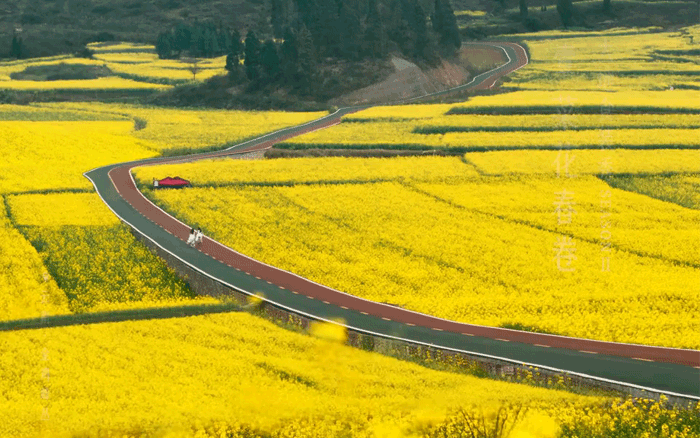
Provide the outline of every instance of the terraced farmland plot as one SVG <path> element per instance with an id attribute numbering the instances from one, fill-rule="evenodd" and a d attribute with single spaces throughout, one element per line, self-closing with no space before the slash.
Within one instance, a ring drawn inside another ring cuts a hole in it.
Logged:
<path id="1" fill-rule="evenodd" d="M 700 26 L 695 25 L 676 32 L 651 32 L 642 30 L 638 33 L 601 33 L 597 35 L 585 33 L 572 37 L 571 32 L 551 31 L 548 38 L 543 39 L 540 34 L 524 35 L 532 58 L 532 65 L 513 74 L 511 84 L 521 89 L 554 90 L 626 91 L 635 90 L 667 90 L 672 87 L 697 90 L 700 85 L 699 58 L 690 37 L 700 38 Z"/>
<path id="2" fill-rule="evenodd" d="M 27 240 L 16 230 L 6 214 L 6 209 L 4 203 L 0 208 L 0 320 L 8 320 L 39 317 L 43 314 L 48 315 L 67 313 L 68 309 L 66 298 L 57 286 L 54 280 L 49 276 L 40 256 Z"/>
<path id="3" fill-rule="evenodd" d="M 342 124 L 323 130 L 309 133 L 283 142 L 279 147 L 297 149 L 320 148 L 387 149 L 443 149 L 456 152 L 525 149 L 554 149 L 567 148 L 592 149 L 601 147 L 639 149 L 681 148 L 696 149 L 700 146 L 700 94 L 694 91 L 668 92 L 630 92 L 620 93 L 523 91 L 516 93 L 474 97 L 465 103 L 457 105 L 410 105 L 373 108 L 346 116 Z"/>
<path id="4" fill-rule="evenodd" d="M 668 174 L 687 173 L 700 173 L 700 149 L 664 149 L 642 150 L 614 149 L 599 148 L 601 149 L 577 150 L 538 151 L 528 150 L 484 152 L 467 153 L 464 158 L 480 173 L 488 175 L 503 175 L 507 174 L 518 175 L 567 175 L 624 174 L 628 175 L 639 174 L 645 175 L 665 174 L 659 178 L 662 183 L 667 182 Z"/>
<path id="5" fill-rule="evenodd" d="M 70 311 L 81 312 L 108 307 L 111 303 L 141 302 L 145 305 L 171 300 L 192 298 L 193 294 L 185 283 L 177 278 L 169 268 L 142 245 L 137 244 L 128 230 L 94 193 L 63 193 L 59 194 L 38 194 L 7 196 L 7 203 L 15 225 L 38 250 L 47 269 L 67 298 Z"/>
<path id="6" fill-rule="evenodd" d="M 116 162 L 156 156 L 155 148 L 146 142 L 135 138 L 130 135 L 134 122 L 123 121 L 101 122 L 103 121 L 57 122 L 3 121 L 0 125 L 0 148 L 4 153 L 4 158 L 0 164 L 0 193 L 65 189 L 91 189 L 93 185 L 81 174 L 96 167 Z"/>
<path id="7" fill-rule="evenodd" d="M 609 147 L 642 149 L 675 148 L 700 148 L 700 129 L 616 129 L 604 130 L 594 129 L 553 131 L 548 129 L 537 131 L 529 130 L 506 130 L 498 131 L 476 130 L 472 132 L 453 132 L 429 134 L 416 133 L 420 130 L 431 131 L 432 127 L 426 128 L 426 123 L 406 122 L 372 122 L 370 123 L 343 123 L 325 130 L 313 132 L 285 141 L 280 147 L 295 149 L 328 148 L 373 149 L 377 148 L 398 149 L 443 149 L 457 151 L 477 151 L 523 149 L 559 149 L 564 147 L 586 149 L 599 148 L 602 144 Z"/>
<path id="8" fill-rule="evenodd" d="M 152 180 L 162 175 L 187 175 L 188 180 L 195 186 L 202 185 L 212 186 L 311 183 L 391 181 L 400 178 L 423 181 L 442 181 L 469 176 L 476 176 L 477 172 L 473 168 L 466 166 L 460 158 L 450 157 L 407 157 L 379 160 L 363 160 L 354 158 L 329 157 L 313 159 L 281 159 L 260 161 L 251 166 L 250 162 L 225 159 L 211 160 L 189 163 L 141 167 L 134 170 L 136 181 L 148 187 Z"/>
<path id="9" fill-rule="evenodd" d="M 177 109 L 162 108 L 122 104 L 88 103 L 49 103 L 42 107 L 70 111 L 84 111 L 91 113 L 125 117 L 134 120 L 134 129 L 129 135 L 142 140 L 162 153 L 173 154 L 181 154 L 210 149 L 222 149 L 227 145 L 280 129 L 313 120 L 326 114 L 321 112 L 245 111 Z"/>
<path id="10" fill-rule="evenodd" d="M 487 325 L 532 327 L 554 333 L 598 339 L 692 348 L 699 346 L 695 285 L 700 278 L 696 247 L 684 245 L 686 240 L 697 238 L 697 212 L 615 189 L 612 226 L 614 234 L 609 248 L 610 270 L 602 270 L 603 244 L 600 237 L 600 191 L 608 186 L 593 177 L 582 177 L 569 187 L 555 179 L 510 181 L 496 178 L 467 177 L 449 182 L 417 183 L 404 176 L 403 182 L 352 184 L 306 184 L 287 187 L 221 187 L 150 193 L 161 204 L 187 222 L 201 224 L 206 233 L 245 254 L 335 288 L 372 300 L 396 303 L 407 308 L 455 320 Z M 578 214 L 570 227 L 558 226 L 555 210 L 556 192 L 567 187 L 579 195 Z M 564 238 L 573 247 L 572 272 L 565 272 L 570 266 L 557 258 L 557 246 Z M 669 236 L 667 219 L 678 220 L 676 236 Z M 265 180 L 263 164 L 257 179 Z"/>

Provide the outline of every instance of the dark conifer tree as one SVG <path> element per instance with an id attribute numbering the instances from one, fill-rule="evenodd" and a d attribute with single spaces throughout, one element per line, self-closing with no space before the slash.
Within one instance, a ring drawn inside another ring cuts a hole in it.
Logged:
<path id="1" fill-rule="evenodd" d="M 343 58 L 354 60 L 359 58 L 361 46 L 361 36 L 362 28 L 359 14 L 350 4 L 350 0 L 344 0 L 340 6 L 339 17 L 340 53 Z"/>
<path id="2" fill-rule="evenodd" d="M 245 56 L 244 63 L 246 70 L 246 76 L 251 80 L 255 80 L 259 78 L 260 74 L 260 43 L 254 31 L 249 31 L 245 40 Z"/>
<path id="3" fill-rule="evenodd" d="M 560 16 L 563 26 L 567 28 L 572 25 L 575 15 L 575 10 L 571 0 L 557 0 L 557 10 Z"/>
<path id="4" fill-rule="evenodd" d="M 267 40 L 264 44 L 261 50 L 261 62 L 262 70 L 266 79 L 270 81 L 274 81 L 278 78 L 280 71 L 280 61 L 276 44 L 271 40 Z"/>
<path id="5" fill-rule="evenodd" d="M 273 33 L 275 38 L 282 38 L 284 34 L 284 29 L 286 25 L 286 2 L 283 0 L 271 0 L 271 24 L 273 29 Z"/>
<path id="6" fill-rule="evenodd" d="M 429 43 L 428 28 L 427 29 L 426 15 L 419 2 L 416 2 L 413 7 L 413 13 L 411 17 L 411 21 L 409 24 L 414 32 L 414 51 L 413 55 L 419 57 L 424 58 L 426 54 L 425 50 Z"/>
<path id="7" fill-rule="evenodd" d="M 365 31 L 363 37 L 363 49 L 364 55 L 376 58 L 383 58 L 386 54 L 387 36 L 377 7 L 376 0 L 368 0 L 368 11 L 366 21 Z"/>
<path id="8" fill-rule="evenodd" d="M 179 23 L 175 28 L 174 34 L 175 46 L 178 56 L 182 51 L 190 49 L 192 32 L 188 26 L 183 23 Z"/>
<path id="9" fill-rule="evenodd" d="M 439 42 L 441 46 L 451 49 L 458 49 L 461 45 L 461 39 L 455 15 L 449 0 L 435 0 L 434 9 L 434 13 L 431 20 L 432 22 L 434 31 L 439 35 Z"/>
<path id="10" fill-rule="evenodd" d="M 298 58 L 297 37 L 295 32 L 290 27 L 286 27 L 284 34 L 284 42 L 282 43 L 281 50 L 280 63 L 283 76 L 287 82 L 291 82 L 295 81 L 298 68 Z"/>
<path id="11" fill-rule="evenodd" d="M 523 19 L 527 18 L 528 14 L 528 7 L 527 0 L 519 0 L 519 2 L 520 18 Z"/>
<path id="12" fill-rule="evenodd" d="M 161 32 L 157 38 L 156 46 L 156 51 L 160 59 L 165 59 L 174 58 L 173 53 L 176 52 L 173 38 L 170 32 Z"/>
<path id="13" fill-rule="evenodd" d="M 308 90 L 312 82 L 316 75 L 317 67 L 316 51 L 311 33 L 305 26 L 302 26 L 297 35 L 297 51 L 298 55 L 297 72 L 297 84 L 303 89 Z"/>
<path id="14" fill-rule="evenodd" d="M 14 35 L 12 41 L 11 46 L 10 57 L 13 58 L 19 59 L 23 58 L 23 42 L 21 37 Z"/>

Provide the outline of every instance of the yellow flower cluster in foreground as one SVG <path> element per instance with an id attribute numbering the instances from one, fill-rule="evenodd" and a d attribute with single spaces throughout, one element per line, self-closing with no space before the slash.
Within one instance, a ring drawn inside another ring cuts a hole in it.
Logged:
<path id="1" fill-rule="evenodd" d="M 466 160 L 476 166 L 479 172 L 490 175 L 509 174 L 539 174 L 556 176 L 558 166 L 560 174 L 565 175 L 565 166 L 572 175 L 595 174 L 651 174 L 693 172 L 700 173 L 700 149 L 664 149 L 642 150 L 612 149 L 591 149 L 589 150 L 563 150 L 557 151 L 525 150 L 483 152 L 468 153 L 464 156 Z"/>
<path id="2" fill-rule="evenodd" d="M 236 313 L 202 316 L 0 333 L 0 369 L 7 371 L 0 381 L 0 437 L 109 436 L 218 436 L 256 436 L 273 433 L 277 437 L 328 437 L 332 436 L 377 437 L 409 435 L 412 430 L 442 421 L 455 407 L 488 414 L 504 403 L 523 404 L 535 409 L 582 408 L 601 399 L 433 370 L 420 366 L 285 330 L 249 314 Z M 243 435 L 246 428 L 260 435 Z"/>
<path id="3" fill-rule="evenodd" d="M 565 437 L 581 437 L 596 436 L 613 438 L 618 437 L 653 438 L 692 438 L 700 436 L 700 402 L 689 409 L 667 409 L 661 403 L 650 400 L 635 400 L 629 399 L 624 401 L 619 400 L 609 404 L 581 409 L 571 408 L 563 409 L 557 414 L 562 422 L 561 435 Z M 662 396 L 662 400 L 667 401 L 666 397 Z"/>
<path id="4" fill-rule="evenodd" d="M 425 183 L 395 182 L 382 183 L 297 185 L 290 187 L 234 187 L 152 192 L 152 196 L 187 222 L 200 224 L 207 233 L 245 254 L 343 291 L 377 301 L 391 302 L 413 310 L 476 324 L 531 327 L 559 334 L 607 340 L 689 348 L 700 346 L 697 294 L 698 271 L 697 212 L 615 189 L 605 200 L 600 193 L 609 187 L 592 177 L 564 180 L 553 178 L 515 180 L 467 177 L 461 181 Z M 570 225 L 559 225 L 555 205 L 565 188 L 573 193 L 576 213 Z M 258 181 L 266 181 L 268 163 L 250 163 L 251 169 L 260 165 Z M 601 222 L 601 201 L 611 199 L 610 216 Z M 352 166 L 349 162 L 337 162 L 337 168 Z M 606 271 L 604 257 L 609 259 Z"/>
<path id="5" fill-rule="evenodd" d="M 137 301 L 145 300 L 151 302 L 192 297 L 192 293 L 184 282 L 178 279 L 166 265 L 143 246 L 135 244 L 134 238 L 94 193 L 73 194 L 21 195 L 7 197 L 14 222 L 40 251 L 46 265 L 69 300 L 70 309 L 75 312 L 90 310 L 106 303 Z"/>
<path id="6" fill-rule="evenodd" d="M 47 273 L 40 257 L 32 246 L 13 226 L 7 217 L 4 205 L 0 205 L 0 320 L 8 320 L 39 317 L 45 315 L 67 313 L 67 300 L 54 281 Z"/>
<path id="7" fill-rule="evenodd" d="M 251 166 L 250 162 L 237 160 L 223 159 L 209 160 L 190 163 L 141 167 L 134 170 L 135 177 L 140 183 L 150 185 L 151 181 L 167 175 L 178 175 L 189 180 L 195 185 L 223 185 L 253 183 L 285 183 L 351 181 L 378 181 L 402 178 L 425 181 L 441 181 L 463 176 L 477 176 L 476 171 L 472 167 L 466 166 L 458 157 L 407 157 L 387 159 L 363 159 L 340 157 L 331 157 L 310 159 L 281 159 L 260 161 Z"/>
<path id="8" fill-rule="evenodd" d="M 0 163 L 0 192 L 12 192 L 75 188 L 92 188 L 91 183 L 81 174 L 99 166 L 135 159 L 151 157 L 157 155 L 150 144 L 129 135 L 133 126 L 132 122 L 41 122 L 14 121 L 0 123 L 0 148 L 3 152 L 3 159 Z"/>
<path id="9" fill-rule="evenodd" d="M 245 111 L 175 109 L 116 104 L 90 103 L 59 103 L 55 104 L 43 104 L 48 108 L 57 108 L 69 110 L 83 110 L 97 113 L 116 114 L 144 120 L 146 126 L 130 134 L 145 141 L 162 151 L 167 150 L 182 152 L 189 152 L 208 148 L 221 149 L 227 144 L 232 144 L 270 132 L 316 119 L 327 113 L 321 112 Z"/>

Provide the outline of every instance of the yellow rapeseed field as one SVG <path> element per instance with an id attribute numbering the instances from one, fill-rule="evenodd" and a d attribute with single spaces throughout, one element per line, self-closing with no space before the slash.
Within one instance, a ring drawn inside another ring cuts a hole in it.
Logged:
<path id="1" fill-rule="evenodd" d="M 74 312 L 83 312 L 108 303 L 138 301 L 155 302 L 183 298 L 191 298 L 193 294 L 185 283 L 177 278 L 164 263 L 141 245 L 136 245 L 133 237 L 95 193 L 64 193 L 60 194 L 37 194 L 9 196 L 7 202 L 15 223 L 34 246 L 40 248 L 40 254 L 62 291 L 68 298 L 70 310 Z"/>
<path id="2" fill-rule="evenodd" d="M 0 320 L 7 320 L 39 317 L 43 315 L 49 315 L 67 313 L 67 300 L 54 281 L 48 274 L 40 256 L 27 240 L 14 227 L 7 217 L 4 203 L 0 208 Z"/>
<path id="3" fill-rule="evenodd" d="M 182 82 L 186 82 L 195 80 L 199 81 L 203 81 L 217 75 L 225 75 L 227 72 L 219 62 L 215 65 L 202 63 L 197 66 L 199 70 L 195 77 L 189 69 L 192 67 L 192 63 L 179 62 L 174 66 L 170 60 L 167 64 L 159 60 L 148 63 L 142 63 L 134 64 L 122 62 L 107 62 L 106 64 L 114 73 L 132 75 L 146 81 L 153 81 L 168 80 Z"/>
<path id="4" fill-rule="evenodd" d="M 560 174 L 564 174 L 567 167 L 569 173 L 574 175 L 593 174 L 654 174 L 691 172 L 700 173 L 700 149 L 664 149 L 642 150 L 614 149 L 591 149 L 587 150 L 560 150 L 556 151 L 532 150 L 525 150 L 482 152 L 467 153 L 464 158 L 476 167 L 480 173 L 491 175 L 508 174 L 538 174 L 556 176 L 558 169 Z"/>
<path id="5" fill-rule="evenodd" d="M 537 90 L 487 96 L 476 96 L 461 104 L 419 105 L 407 105 L 376 107 L 344 116 L 344 123 L 287 140 L 280 146 L 292 148 L 337 147 L 368 149 L 374 148 L 425 149 L 439 148 L 475 151 L 506 149 L 539 149 L 615 147 L 620 148 L 698 148 L 700 135 L 698 116 L 700 92 L 692 90 L 654 91 L 629 91 L 618 93 L 569 91 L 541 91 Z"/>
<path id="6" fill-rule="evenodd" d="M 426 135 L 412 132 L 418 125 L 414 122 L 398 122 L 343 123 L 327 129 L 315 131 L 284 141 L 286 147 L 299 148 L 328 147 L 370 148 L 457 148 L 461 150 L 479 150 L 524 148 L 537 149 L 557 149 L 562 147 L 583 148 L 599 147 L 602 143 L 609 147 L 629 147 L 644 148 L 675 147 L 700 148 L 700 129 L 612 129 L 606 130 L 592 129 L 569 131 L 516 131 L 508 130 L 492 132 L 485 131 L 467 132 L 454 132 Z"/>
<path id="7" fill-rule="evenodd" d="M 682 206 L 693 209 L 700 210 L 700 174 L 694 174 L 660 175 L 629 175 L 609 176 L 605 180 L 614 187 L 636 192 L 648 196 L 662 200 L 675 203 Z"/>
<path id="8" fill-rule="evenodd" d="M 700 128 L 700 117 L 696 114 L 566 114 L 562 108 L 562 114 L 497 115 L 499 116 L 474 114 L 464 115 L 437 115 L 415 123 L 415 128 L 424 129 L 428 133 L 452 128 L 457 131 L 502 130 L 520 131 L 525 130 L 566 130 L 591 129 L 652 128 Z M 356 114 L 362 115 L 362 112 Z"/>
<path id="9" fill-rule="evenodd" d="M 251 166 L 251 162 L 226 159 L 209 160 L 190 163 L 135 168 L 134 175 L 140 183 L 147 185 L 154 179 L 178 175 L 188 179 L 195 185 L 225 185 L 238 184 L 322 182 L 353 181 L 378 181 L 402 178 L 425 181 L 445 181 L 456 177 L 477 176 L 476 171 L 455 157 L 408 157 L 364 160 L 355 158 L 331 157 L 312 159 L 280 159 L 260 161 Z"/>
<path id="10" fill-rule="evenodd" d="M 129 120 L 125 117 L 117 114 L 112 114 L 72 110 L 67 110 L 56 108 L 48 108 L 26 105 L 4 104 L 0 106 L 0 120 L 3 121 L 104 121 Z"/>
<path id="11" fill-rule="evenodd" d="M 79 80 L 32 81 L 15 80 L 9 81 L 0 81 L 0 88 L 4 88 L 16 90 L 121 90 L 135 90 L 158 89 L 166 89 L 171 87 L 168 85 L 156 84 L 117 77 L 103 77 L 97 79 Z"/>
<path id="12" fill-rule="evenodd" d="M 698 63 L 693 61 L 693 51 L 696 47 L 689 38 L 700 38 L 700 26 L 696 25 L 673 31 L 661 32 L 651 32 L 647 29 L 636 32 L 627 29 L 622 32 L 582 33 L 575 35 L 567 31 L 550 31 L 546 40 L 541 33 L 518 35 L 528 43 L 532 60 L 531 65 L 512 74 L 513 84 L 522 89 L 557 90 L 598 90 L 602 91 L 667 90 L 671 87 L 698 89 Z"/>
<path id="13" fill-rule="evenodd" d="M 289 187 L 255 187 L 203 188 L 181 191 L 161 191 L 150 194 L 189 223 L 201 224 L 206 233 L 244 253 L 335 288 L 373 300 L 396 303 L 410 309 L 477 324 L 531 327 L 560 334 L 607 340 L 693 348 L 700 346 L 697 291 L 699 276 L 697 212 L 620 190 L 600 194 L 609 187 L 595 178 L 583 176 L 563 180 L 556 177 L 513 179 L 466 177 L 461 181 L 412 182 L 404 175 L 402 182 L 300 185 Z M 556 204 L 565 188 L 576 201 L 572 224 L 559 224 Z M 266 163 L 260 163 L 258 180 L 265 181 Z M 601 218 L 601 201 L 612 201 L 604 206 L 610 217 Z"/>
<path id="14" fill-rule="evenodd" d="M 525 177 L 484 178 L 456 184 L 418 184 L 420 189 L 467 209 L 506 218 L 510 221 L 521 223 L 563 234 L 567 234 L 592 242 L 602 242 L 608 228 L 612 234 L 609 239 L 614 248 L 636 254 L 648 255 L 673 262 L 684 263 L 700 267 L 700 212 L 657 200 L 640 194 L 611 189 L 607 184 L 594 176 L 582 175 L 573 178 Z M 562 215 L 555 213 L 563 189 L 567 192 L 574 211 L 571 221 L 559 220 Z"/>
<path id="15" fill-rule="evenodd" d="M 115 114 L 140 119 L 146 125 L 130 133 L 134 137 L 148 141 L 149 145 L 163 151 L 186 153 L 203 149 L 221 149 L 227 144 L 232 144 L 276 130 L 313 120 L 327 114 L 322 112 L 245 111 L 178 109 L 149 107 L 121 104 L 87 103 L 42 104 L 47 107 L 69 110 L 79 110 L 98 113 Z"/>
<path id="16" fill-rule="evenodd" d="M 6 372 L 0 382 L 0 436 L 25 438 L 65 436 L 170 436 L 197 437 L 244 436 L 246 429 L 279 437 L 328 437 L 332 436 L 377 437 L 413 435 L 411 429 L 428 428 L 446 418 L 452 410 L 461 407 L 471 412 L 491 412 L 503 403 L 524 404 L 536 409 L 581 409 L 600 400 L 562 392 L 432 370 L 420 366 L 285 330 L 249 314 L 234 313 L 194 317 L 69 327 L 0 334 L 0 368 Z"/>
<path id="17" fill-rule="evenodd" d="M 0 123 L 0 148 L 4 154 L 0 169 L 0 193 L 45 190 L 49 189 L 92 188 L 91 183 L 81 174 L 98 166 L 158 155 L 151 144 L 130 136 L 133 122 L 46 122 L 10 121 Z"/>

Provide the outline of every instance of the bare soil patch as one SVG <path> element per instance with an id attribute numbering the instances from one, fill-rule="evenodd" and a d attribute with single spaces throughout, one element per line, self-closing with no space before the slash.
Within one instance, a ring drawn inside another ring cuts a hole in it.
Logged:
<path id="1" fill-rule="evenodd" d="M 331 105 L 342 106 L 368 104 L 385 104 L 421 96 L 455 87 L 466 83 L 474 76 L 491 69 L 506 62 L 507 58 L 501 49 L 494 47 L 479 47 L 467 45 L 461 48 L 453 59 L 443 59 L 440 65 L 434 68 L 423 70 L 415 64 L 394 55 L 391 60 L 395 71 L 383 81 L 351 92 L 329 101 Z"/>

